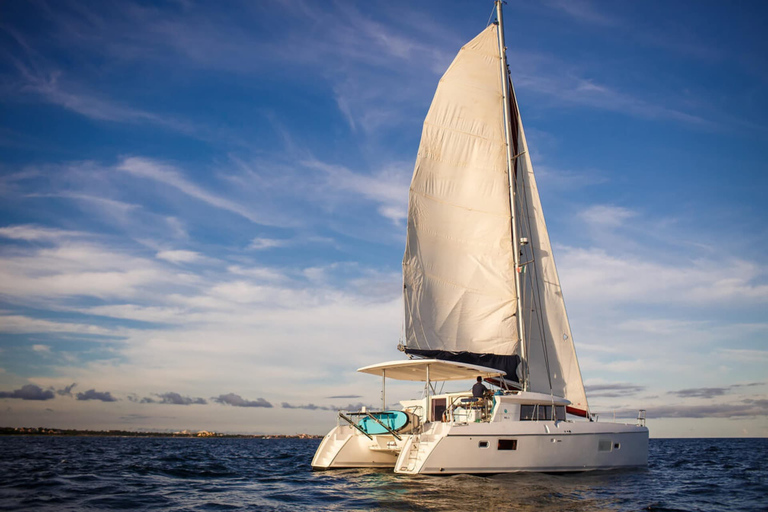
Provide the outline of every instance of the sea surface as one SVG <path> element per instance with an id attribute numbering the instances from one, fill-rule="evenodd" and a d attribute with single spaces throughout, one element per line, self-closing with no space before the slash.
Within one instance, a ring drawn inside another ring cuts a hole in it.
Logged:
<path id="1" fill-rule="evenodd" d="M 279 439 L 64 437 L 34 437 L 12 436 L 0 438 L 0 510 L 64 511 L 69 510 L 129 510 L 208 511 L 233 510 L 286 511 L 328 510 L 417 511 L 641 511 L 768 511 L 768 439 L 650 439 L 648 468 L 642 470 L 564 474 L 514 474 L 490 476 L 400 476 L 384 470 L 342 470 L 313 472 L 309 464 L 320 439 Z"/>

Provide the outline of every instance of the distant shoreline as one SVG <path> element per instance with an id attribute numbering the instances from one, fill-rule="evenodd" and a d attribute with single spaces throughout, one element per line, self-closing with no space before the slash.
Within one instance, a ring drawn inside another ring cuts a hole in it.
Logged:
<path id="1" fill-rule="evenodd" d="M 271 439 L 318 439 L 324 437 L 320 435 L 304 434 L 231 434 L 206 431 L 154 432 L 115 430 L 92 430 L 62 429 L 42 427 L 0 427 L 0 436 L 58 436 L 81 437 L 149 437 L 206 438 L 248 438 Z"/>

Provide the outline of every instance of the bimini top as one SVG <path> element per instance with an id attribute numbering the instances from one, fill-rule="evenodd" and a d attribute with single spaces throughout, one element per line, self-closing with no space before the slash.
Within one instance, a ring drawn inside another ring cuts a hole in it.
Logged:
<path id="1" fill-rule="evenodd" d="M 492 368 L 460 362 L 434 359 L 415 359 L 411 360 L 392 361 L 364 367 L 357 370 L 359 372 L 382 376 L 396 380 L 427 381 L 427 368 L 429 368 L 429 381 L 445 381 L 474 379 L 478 376 L 485 378 L 504 376 L 505 372 Z"/>

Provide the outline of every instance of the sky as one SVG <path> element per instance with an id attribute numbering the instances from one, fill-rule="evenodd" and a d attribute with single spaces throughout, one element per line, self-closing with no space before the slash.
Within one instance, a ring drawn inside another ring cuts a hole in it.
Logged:
<path id="1" fill-rule="evenodd" d="M 438 81 L 460 47 L 487 26 L 494 2 L 486 0 L 406 1 L 56 1 L 2 2 L 0 11 L 0 426 L 173 431 L 184 429 L 239 433 L 325 433 L 335 425 L 336 409 L 380 404 L 380 380 L 354 371 L 359 367 L 404 357 L 396 350 L 403 324 L 401 271 L 408 189 L 424 118 Z M 768 5 L 763 2 L 516 0 L 505 5 L 508 56 L 591 409 L 602 419 L 632 418 L 646 408 L 651 437 L 768 436 L 768 171 L 768 37 Z M 394 383 L 386 389 L 389 404 L 419 395 L 413 383 Z"/>

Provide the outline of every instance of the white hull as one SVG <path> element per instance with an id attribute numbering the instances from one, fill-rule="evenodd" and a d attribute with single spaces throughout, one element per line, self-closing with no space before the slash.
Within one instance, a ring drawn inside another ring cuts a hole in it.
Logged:
<path id="1" fill-rule="evenodd" d="M 649 432 L 640 416 L 636 425 L 582 420 L 566 420 L 565 408 L 568 400 L 531 392 L 509 392 L 480 400 L 472 398 L 468 392 L 429 396 L 425 399 L 400 402 L 405 409 L 421 413 L 417 426 L 397 438 L 391 434 L 367 435 L 349 424 L 340 424 L 323 439 L 312 462 L 314 469 L 351 468 L 393 468 L 397 474 L 467 474 L 526 472 L 568 472 L 635 468 L 647 466 Z"/>
<path id="2" fill-rule="evenodd" d="M 612 423 L 572 422 L 514 422 L 462 424 L 434 423 L 427 426 L 422 434 L 412 436 L 404 446 L 395 466 L 395 472 L 406 474 L 506 473 L 511 472 L 567 472 L 645 467 L 647 463 L 648 431 L 647 427 Z M 506 444 L 506 449 L 499 449 L 499 440 Z"/>
<path id="3" fill-rule="evenodd" d="M 401 436 L 403 440 L 399 441 L 391 435 L 376 435 L 370 439 L 349 425 L 338 425 L 325 436 L 317 450 L 311 464 L 314 469 L 369 468 L 394 468 L 400 450 L 410 436 Z"/>

